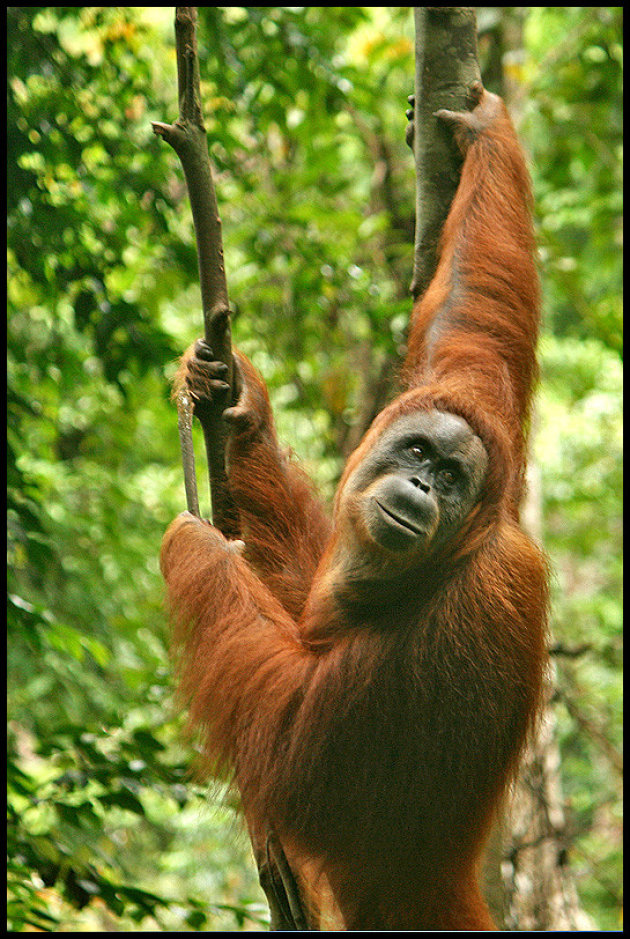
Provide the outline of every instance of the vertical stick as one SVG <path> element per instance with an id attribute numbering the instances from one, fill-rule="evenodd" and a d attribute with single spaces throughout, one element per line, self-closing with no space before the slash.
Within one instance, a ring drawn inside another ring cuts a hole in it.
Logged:
<path id="1" fill-rule="evenodd" d="M 202 113 L 196 31 L 197 11 L 194 7 L 176 8 L 175 24 L 179 105 L 179 116 L 174 125 L 157 122 L 152 123 L 154 132 L 165 139 L 177 152 L 184 171 L 195 229 L 204 324 L 204 335 L 216 358 L 228 366 L 228 380 L 234 392 L 234 381 L 228 294 L 224 263 L 221 228 Z M 261 884 L 269 900 L 273 931 L 306 929 L 307 921 L 298 885 L 281 846 L 270 828 L 266 843 L 275 847 L 263 857 L 254 847 Z M 240 535 L 238 513 L 229 492 L 225 468 L 226 427 L 218 410 L 211 421 L 202 425 L 209 467 L 213 523 L 227 538 Z M 178 400 L 178 417 L 188 510 L 199 516 L 191 430 L 192 412 L 189 396 L 182 394 Z"/>
<path id="2" fill-rule="evenodd" d="M 205 338 L 216 357 L 228 366 L 228 380 L 233 387 L 233 369 L 228 292 L 224 264 L 221 225 L 214 186 L 201 105 L 196 29 L 197 11 L 195 7 L 180 7 L 176 9 L 175 24 L 179 105 L 179 117 L 173 125 L 153 121 L 153 130 L 174 148 L 182 163 L 190 201 L 196 238 Z M 238 514 L 229 493 L 225 468 L 225 451 L 227 431 L 218 410 L 203 430 L 209 471 L 213 523 L 228 537 L 237 537 L 239 533 Z M 178 407 L 186 492 L 189 510 L 199 512 L 189 423 L 186 418 L 184 404 L 180 400 Z"/>

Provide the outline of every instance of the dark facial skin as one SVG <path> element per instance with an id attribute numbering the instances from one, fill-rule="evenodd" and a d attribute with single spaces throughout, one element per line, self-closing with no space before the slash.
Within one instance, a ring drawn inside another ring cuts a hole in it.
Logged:
<path id="1" fill-rule="evenodd" d="M 344 496 L 345 510 L 373 544 L 389 553 L 427 556 L 449 540 L 458 530 L 479 498 L 487 470 L 488 458 L 483 444 L 462 417 L 435 410 L 403 416 L 390 425 L 348 480 Z"/>

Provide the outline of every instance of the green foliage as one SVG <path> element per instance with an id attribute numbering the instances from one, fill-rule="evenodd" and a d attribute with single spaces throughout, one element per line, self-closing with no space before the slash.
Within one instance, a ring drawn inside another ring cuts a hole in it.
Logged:
<path id="1" fill-rule="evenodd" d="M 163 529 L 184 502 L 176 427 L 167 383 L 176 357 L 201 330 L 195 244 L 181 171 L 172 151 L 151 134 L 150 119 L 173 120 L 178 112 L 171 8 L 28 8 L 8 10 L 8 830 L 8 929 L 60 930 L 261 928 L 267 915 L 245 840 L 238 838 L 233 803 L 194 787 L 173 701 L 157 554 Z M 404 142 L 406 97 L 413 83 L 411 8 L 229 8 L 199 9 L 202 86 L 223 225 L 235 338 L 269 380 L 280 431 L 331 494 L 344 455 L 383 394 L 383 380 L 402 345 L 409 308 L 413 231 L 413 164 Z M 601 927 L 616 928 L 621 878 L 618 775 L 609 768 L 620 745 L 621 492 L 620 393 L 621 273 L 620 252 L 621 50 L 620 8 L 526 8 L 523 80 L 529 81 L 522 123 L 533 156 L 549 331 L 544 344 L 538 451 L 544 482 L 546 540 L 556 571 L 554 626 L 557 641 L 590 646 L 584 657 L 558 661 L 564 781 L 572 813 L 582 896 Z"/>
<path id="2" fill-rule="evenodd" d="M 620 504 L 623 481 L 622 450 L 622 368 L 618 355 L 598 341 L 548 337 L 540 350 L 544 378 L 540 400 L 540 427 L 535 445 L 543 480 L 546 547 L 554 562 L 552 630 L 555 642 L 568 649 L 583 649 L 583 654 L 557 658 L 558 721 L 563 762 L 565 794 L 573 845 L 572 860 L 585 903 L 603 928 L 618 928 L 622 881 L 621 814 L 622 692 L 622 526 Z"/>
<path id="3" fill-rule="evenodd" d="M 623 60 L 622 7 L 532 7 L 526 22 L 526 35 L 530 52 L 531 93 L 528 100 L 526 125 L 532 153 L 537 204 L 551 324 L 556 334 L 587 338 L 593 334 L 620 353 L 622 345 L 622 177 L 623 122 L 622 105 Z"/>
<path id="4" fill-rule="evenodd" d="M 553 637 L 564 648 L 585 650 L 582 655 L 557 657 L 558 708 L 564 784 L 572 843 L 571 858 L 584 904 L 601 928 L 619 929 L 622 904 L 621 794 L 622 710 L 622 365 L 622 69 L 622 8 L 531 7 L 525 22 L 529 89 L 523 123 L 532 159 L 544 289 L 544 311 L 549 331 L 541 350 L 543 376 L 536 452 L 543 479 L 545 542 L 554 566 Z"/>

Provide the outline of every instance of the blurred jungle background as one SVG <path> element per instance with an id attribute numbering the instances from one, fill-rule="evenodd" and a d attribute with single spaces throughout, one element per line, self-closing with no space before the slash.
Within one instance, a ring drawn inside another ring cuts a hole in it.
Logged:
<path id="1" fill-rule="evenodd" d="M 8 924 L 9 930 L 261 930 L 266 925 L 266 906 L 232 802 L 190 780 L 192 750 L 182 742 L 182 717 L 174 710 L 158 552 L 163 529 L 185 505 L 176 420 L 168 389 L 176 358 L 202 330 L 195 242 L 179 160 L 151 131 L 150 121 L 177 118 L 173 8 L 26 7 L 8 9 Z M 235 343 L 250 356 L 269 382 L 281 437 L 301 456 L 328 497 L 370 411 L 381 403 L 402 345 L 410 305 L 414 196 L 413 160 L 404 142 L 406 98 L 414 86 L 412 8 L 200 8 L 199 31 L 202 88 L 223 229 Z M 540 475 L 542 537 L 553 566 L 554 703 L 565 814 L 563 840 L 582 906 L 600 930 L 621 927 L 622 241 L 622 16 L 620 7 L 480 8 L 478 16 L 484 84 L 505 96 L 531 160 L 544 295 L 544 325 L 533 459 Z M 209 511 L 200 437 L 196 444 L 203 513 Z"/>

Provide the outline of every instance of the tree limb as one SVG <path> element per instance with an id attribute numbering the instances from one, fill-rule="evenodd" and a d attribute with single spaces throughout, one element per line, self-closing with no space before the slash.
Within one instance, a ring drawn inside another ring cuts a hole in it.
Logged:
<path id="1" fill-rule="evenodd" d="M 230 314 L 222 244 L 222 235 L 201 104 L 199 67 L 196 30 L 197 9 L 193 7 L 176 8 L 175 23 L 179 113 L 176 123 L 152 122 L 154 133 L 168 142 L 179 156 L 185 175 L 195 230 L 204 324 L 204 336 L 216 359 L 226 363 L 233 398 L 237 392 L 231 345 Z M 256 857 L 261 885 L 267 895 L 274 930 L 301 930 L 308 927 L 298 885 L 277 837 L 269 830 L 265 858 Z M 213 524 L 227 537 L 234 538 L 240 534 L 238 513 L 228 489 L 225 462 L 226 428 L 219 410 L 203 428 L 210 480 Z M 178 401 L 178 420 L 188 509 L 199 517 L 199 511 L 192 441 L 192 410 L 189 396 L 182 392 Z"/>
<path id="2" fill-rule="evenodd" d="M 221 228 L 202 113 L 196 31 L 197 10 L 193 7 L 176 8 L 175 23 L 179 108 L 179 117 L 175 123 L 152 122 L 154 133 L 167 141 L 178 154 L 184 171 L 194 223 L 198 258 L 205 338 L 217 358 L 228 366 L 228 380 L 233 388 L 234 382 L 228 294 L 224 263 Z M 225 446 L 228 432 L 218 411 L 208 426 L 203 428 L 209 470 L 213 523 L 228 537 L 237 537 L 239 533 L 238 514 L 228 490 L 225 468 Z M 188 423 L 181 413 L 184 404 L 181 400 L 178 404 L 186 491 L 189 510 L 199 513 L 196 497 L 196 483 L 191 472 L 190 454 L 193 445 L 186 439 Z"/>

